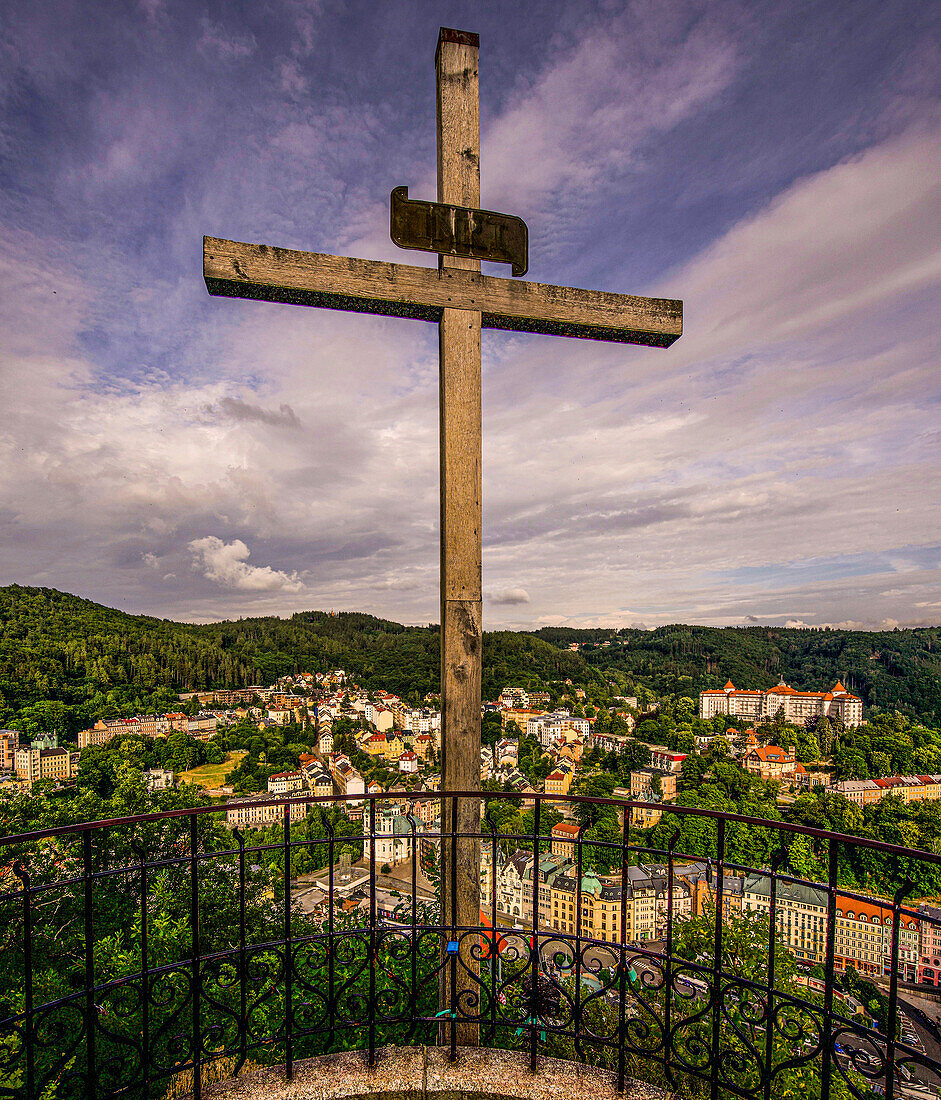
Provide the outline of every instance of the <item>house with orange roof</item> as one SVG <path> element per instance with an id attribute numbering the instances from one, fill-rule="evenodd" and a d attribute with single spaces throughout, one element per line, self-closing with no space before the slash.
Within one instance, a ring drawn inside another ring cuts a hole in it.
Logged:
<path id="1" fill-rule="evenodd" d="M 765 746 L 755 745 L 750 748 L 743 760 L 743 765 L 750 773 L 759 775 L 762 779 L 792 782 L 797 764 L 795 746 L 790 746 L 786 751 L 779 746 L 771 745 Z"/>

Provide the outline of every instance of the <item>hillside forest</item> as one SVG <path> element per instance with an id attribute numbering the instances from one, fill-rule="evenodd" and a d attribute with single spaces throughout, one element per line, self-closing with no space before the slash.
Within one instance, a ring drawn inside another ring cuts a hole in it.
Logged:
<path id="1" fill-rule="evenodd" d="M 285 619 L 270 616 L 196 625 L 125 613 L 56 590 L 13 586 L 0 588 L 0 726 L 30 732 L 59 731 L 65 741 L 98 718 L 174 709 L 180 691 L 270 683 L 282 675 L 341 667 L 367 690 L 387 689 L 416 704 L 439 689 L 438 626 L 406 626 L 358 613 L 301 612 Z M 533 689 L 568 679 L 585 687 L 597 706 L 616 694 L 636 695 L 644 704 L 666 697 L 695 699 L 701 689 L 720 686 L 730 677 L 740 686 L 770 687 L 782 677 L 798 689 L 827 687 L 837 678 L 862 697 L 867 715 L 895 712 L 934 725 L 941 723 L 941 627 L 878 633 L 837 630 L 676 626 L 654 630 L 584 631 L 548 628 L 535 633 L 487 632 L 484 638 L 483 698 L 493 700 L 507 683 Z"/>

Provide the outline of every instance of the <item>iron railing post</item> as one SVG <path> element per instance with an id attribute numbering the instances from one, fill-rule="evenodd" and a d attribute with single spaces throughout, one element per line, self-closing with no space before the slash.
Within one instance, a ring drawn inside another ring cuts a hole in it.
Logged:
<path id="1" fill-rule="evenodd" d="M 824 1017 L 822 1024 L 824 1039 L 821 1078 L 821 1100 L 829 1100 L 832 1069 L 833 1045 L 833 987 L 835 971 L 836 919 L 836 882 L 838 874 L 839 843 L 831 839 L 828 848 L 828 867 L 827 940 L 825 964 Z"/>
<path id="2" fill-rule="evenodd" d="M 138 857 L 140 869 L 141 968 L 140 973 L 142 1014 L 142 1037 L 141 1060 L 144 1100 L 148 1099 L 150 1092 L 150 999 L 148 949 L 148 869 L 146 861 L 146 849 L 139 839 L 133 839 L 130 846 Z"/>
<path id="3" fill-rule="evenodd" d="M 238 1075 L 247 1058 L 248 1026 L 247 1013 L 247 978 L 246 939 L 246 897 L 245 839 L 242 832 L 236 828 L 233 834 L 239 846 L 239 927 L 238 971 L 239 979 L 239 1015 L 238 1019 L 239 1041 L 239 1056 L 232 1076 Z"/>
<path id="4" fill-rule="evenodd" d="M 885 1091 L 885 1100 L 895 1100 L 895 1059 L 898 1024 L 898 974 L 900 943 L 901 905 L 902 899 L 915 887 L 915 882 L 907 877 L 901 887 L 896 891 L 892 901 L 892 932 L 890 958 L 890 989 L 887 1013 Z"/>
<path id="5" fill-rule="evenodd" d="M 665 947 L 665 970 L 664 1021 L 664 1070 L 672 1088 L 675 1084 L 672 1066 L 672 1032 L 673 984 L 673 909 L 674 851 L 680 837 L 680 829 L 673 832 L 668 843 L 668 860 L 667 909 Z"/>
<path id="6" fill-rule="evenodd" d="M 531 968 L 530 1003 L 530 1070 L 535 1075 L 537 1068 L 537 1056 L 538 1026 L 537 1021 L 539 998 L 540 964 L 538 893 L 536 886 L 540 856 L 541 800 L 537 795 L 534 807 L 533 862 L 532 880 L 533 884 L 533 896 L 531 920 Z M 580 882 L 575 886 L 580 890 Z"/>
<path id="7" fill-rule="evenodd" d="M 192 999 L 191 1012 L 193 1082 L 193 1092 L 194 1100 L 201 1100 L 201 1055 L 202 1051 L 201 1016 L 200 928 L 199 913 L 198 856 L 197 818 L 192 814 L 189 818 L 190 852 L 190 921 L 191 943 L 191 995 Z"/>
<path id="8" fill-rule="evenodd" d="M 86 1068 L 85 1091 L 89 1100 L 94 1100 L 96 1093 L 95 1042 L 96 1038 L 97 1012 L 95 1002 L 94 957 L 94 934 L 91 832 L 87 830 L 82 834 L 83 848 L 83 875 L 84 951 L 86 1035 Z"/>
<path id="9" fill-rule="evenodd" d="M 287 1081 L 293 1080 L 293 989 L 292 985 L 293 963 L 291 907 L 291 803 L 285 803 L 283 807 L 283 885 L 284 959 L 285 1057 L 285 1072 Z"/>
<path id="10" fill-rule="evenodd" d="M 23 1043 L 25 1048 L 27 1100 L 34 1100 L 37 1094 L 35 1076 L 34 982 L 31 903 L 30 898 L 30 874 L 18 858 L 13 865 L 14 874 L 20 879 L 22 893 L 23 947 L 24 969 L 25 1015 L 23 1031 Z"/>
<path id="11" fill-rule="evenodd" d="M 368 1034 L 369 1066 L 374 1068 L 376 1061 L 376 968 L 378 960 L 378 942 L 376 926 L 377 917 L 376 869 L 376 794 L 369 795 L 370 895 L 369 946 L 369 1015 Z"/>
<path id="12" fill-rule="evenodd" d="M 491 1042 L 495 1039 L 497 1024 L 497 973 L 499 965 L 499 941 L 497 907 L 497 838 L 496 824 L 490 816 L 489 803 L 487 803 L 484 820 L 490 832 L 491 854 L 490 882 L 491 886 L 491 926 L 490 949 L 488 953 L 490 964 L 490 1030 L 488 1038 Z"/>
<path id="13" fill-rule="evenodd" d="M 335 1037 L 336 1004 L 335 981 L 335 943 L 334 939 L 335 919 L 334 909 L 335 905 L 335 830 L 325 811 L 321 809 L 322 820 L 328 839 L 328 869 L 327 926 L 328 930 L 327 977 L 327 998 L 326 1003 L 329 1022 L 328 1041 L 328 1050 L 332 1050 Z"/>
<path id="14" fill-rule="evenodd" d="M 622 1093 L 625 1089 L 626 1073 L 626 1056 L 625 1045 L 626 1023 L 627 971 L 626 953 L 627 935 L 627 907 L 630 884 L 629 875 L 629 809 L 624 807 L 622 831 L 621 856 L 620 924 L 619 949 L 619 1003 L 617 1091 Z"/>
<path id="15" fill-rule="evenodd" d="M 414 1032 L 417 1022 L 418 1011 L 417 976 L 417 952 L 418 948 L 417 933 L 417 866 L 419 857 L 417 839 L 417 824 L 412 812 L 408 811 L 405 815 L 410 827 L 411 877 L 411 917 L 412 937 L 410 953 L 409 1011 L 411 1028 L 410 1033 Z"/>
<path id="16" fill-rule="evenodd" d="M 782 847 L 773 854 L 771 862 L 771 873 L 769 893 L 769 932 L 767 982 L 765 1009 L 765 1039 L 764 1100 L 772 1100 L 771 1091 L 773 1076 L 774 1003 L 776 934 L 777 930 L 776 912 L 778 871 L 788 854 L 787 849 Z"/>
<path id="17" fill-rule="evenodd" d="M 711 1056 L 711 1100 L 718 1100 L 719 1092 L 719 1064 L 721 1040 L 721 1017 L 723 965 L 723 921 L 724 871 L 726 839 L 725 818 L 719 818 L 717 825 L 717 858 L 715 904 L 715 925 L 713 983 L 714 1000 L 713 1005 Z"/>
<path id="18" fill-rule="evenodd" d="M 458 994 L 457 984 L 458 976 L 458 960 L 460 936 L 457 925 L 458 911 L 458 896 L 457 892 L 458 872 L 457 862 L 458 796 L 452 794 L 450 798 L 451 808 L 450 867 L 450 932 L 448 950 L 450 973 L 450 991 L 449 995 L 450 1027 L 449 1037 L 450 1049 L 449 1057 L 452 1062 L 456 1060 L 457 1034 Z M 458 950 L 452 950 L 451 943 L 457 945 Z"/>
<path id="19" fill-rule="evenodd" d="M 574 959 L 574 969 L 575 981 L 573 1014 L 574 1030 L 574 1047 L 578 1058 L 582 1059 L 584 1055 L 581 1043 L 581 1016 L 582 1012 L 581 995 L 581 966 L 582 956 L 580 940 L 576 940 L 576 949 Z M 578 885 L 577 900 L 576 932 L 580 932 L 581 922 L 581 882 L 583 875 L 583 835 L 587 826 L 587 821 L 579 827 L 576 840 L 577 862 L 577 881 Z"/>

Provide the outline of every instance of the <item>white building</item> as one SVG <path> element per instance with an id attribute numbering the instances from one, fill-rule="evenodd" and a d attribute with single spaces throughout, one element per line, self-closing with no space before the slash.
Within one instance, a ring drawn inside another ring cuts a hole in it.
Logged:
<path id="1" fill-rule="evenodd" d="M 682 769 L 682 764 L 688 754 L 670 749 L 666 746 L 645 743 L 650 751 L 651 755 L 651 767 L 657 770 L 665 772 L 679 773 Z"/>
<path id="2" fill-rule="evenodd" d="M 142 776 L 149 792 L 162 790 L 173 789 L 175 786 L 175 776 L 172 769 L 155 768 L 142 771 Z"/>
<path id="3" fill-rule="evenodd" d="M 737 689 L 730 679 L 723 688 L 700 693 L 700 718 L 707 719 L 722 714 L 758 720 L 775 717 L 780 712 L 788 722 L 802 726 L 812 719 L 825 716 L 832 719 L 841 718 L 845 726 L 859 726 L 862 722 L 862 700 L 851 693 L 838 680 L 828 692 L 799 692 L 782 681 L 777 686 L 766 691 Z"/>
<path id="4" fill-rule="evenodd" d="M 414 838 L 410 822 L 404 817 L 400 806 L 393 804 L 377 810 L 375 817 L 376 836 L 375 843 L 375 861 L 377 869 L 386 864 L 393 866 L 407 861 L 412 857 L 413 841 L 421 830 L 420 823 L 416 821 Z M 363 813 L 363 833 L 365 838 L 370 837 L 370 814 Z M 365 841 L 364 856 L 370 858 L 370 840 Z"/>
<path id="5" fill-rule="evenodd" d="M 528 718 L 526 724 L 527 736 L 538 739 L 542 748 L 548 748 L 561 738 L 567 740 L 574 740 L 577 736 L 585 740 L 589 735 L 591 727 L 587 719 L 572 717 L 568 711 L 563 710 L 547 714 L 539 715 Z"/>
<path id="6" fill-rule="evenodd" d="M 268 793 L 273 796 L 283 796 L 296 791 L 301 791 L 305 787 L 303 774 L 300 770 L 275 774 L 269 777 L 267 785 Z"/>
<path id="7" fill-rule="evenodd" d="M 419 766 L 417 754 L 411 750 L 407 750 L 400 755 L 398 762 L 399 771 L 406 774 L 416 774 Z"/>

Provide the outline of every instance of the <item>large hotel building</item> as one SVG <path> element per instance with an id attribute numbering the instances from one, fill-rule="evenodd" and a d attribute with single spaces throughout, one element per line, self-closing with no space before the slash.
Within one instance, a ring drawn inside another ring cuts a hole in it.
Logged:
<path id="1" fill-rule="evenodd" d="M 804 725 L 810 720 L 824 715 L 832 719 L 840 716 L 845 726 L 859 726 L 862 722 L 862 702 L 860 698 L 848 692 L 839 680 L 828 692 L 810 692 L 798 691 L 781 681 L 778 685 L 765 691 L 736 689 L 730 679 L 723 688 L 700 693 L 700 717 L 706 719 L 721 714 L 757 720 L 775 717 L 780 711 L 786 720 L 797 725 Z"/>

